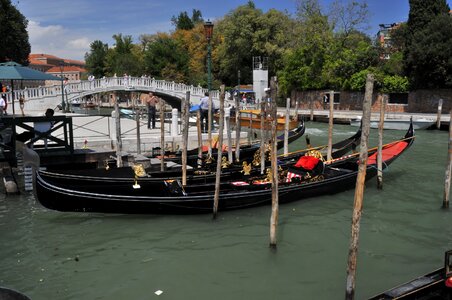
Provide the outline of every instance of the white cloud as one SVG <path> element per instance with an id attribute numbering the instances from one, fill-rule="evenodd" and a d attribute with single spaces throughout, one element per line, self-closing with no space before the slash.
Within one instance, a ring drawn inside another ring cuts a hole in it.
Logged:
<path id="1" fill-rule="evenodd" d="M 44 53 L 54 55 L 63 58 L 70 59 L 83 60 L 85 53 L 89 51 L 90 41 L 89 37 L 81 37 L 60 25 L 53 25 L 43 26 L 38 22 L 30 20 L 28 26 L 29 39 L 31 46 L 31 53 Z"/>
<path id="2" fill-rule="evenodd" d="M 88 38 L 84 37 L 73 40 L 70 41 L 66 44 L 70 47 L 74 49 L 78 49 L 87 51 L 90 47 L 91 42 L 90 41 Z"/>

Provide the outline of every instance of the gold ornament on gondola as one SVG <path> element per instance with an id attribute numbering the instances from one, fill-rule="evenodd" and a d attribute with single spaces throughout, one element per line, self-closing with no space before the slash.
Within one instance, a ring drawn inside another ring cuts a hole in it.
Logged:
<path id="1" fill-rule="evenodd" d="M 312 156 L 322 161 L 324 161 L 324 158 L 321 152 L 317 150 L 311 150 L 307 152 L 306 152 L 305 156 Z"/>
<path id="2" fill-rule="evenodd" d="M 245 160 L 242 164 L 243 168 L 241 172 L 245 175 L 250 175 L 252 165 L 247 163 Z"/>
<path id="3" fill-rule="evenodd" d="M 132 167 L 133 171 L 134 169 L 134 173 L 136 177 L 142 177 L 146 176 L 146 172 L 142 164 L 136 164 L 132 165 Z"/>
<path id="4" fill-rule="evenodd" d="M 230 164 L 228 160 L 224 155 L 222 158 L 221 167 L 222 169 L 229 168 Z"/>

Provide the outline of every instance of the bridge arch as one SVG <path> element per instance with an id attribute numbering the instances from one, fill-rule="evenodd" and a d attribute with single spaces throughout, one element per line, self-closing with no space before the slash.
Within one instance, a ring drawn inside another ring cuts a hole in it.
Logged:
<path id="1" fill-rule="evenodd" d="M 161 98 L 173 107 L 180 109 L 182 99 L 186 98 L 186 93 L 190 91 L 190 104 L 198 104 L 200 99 L 207 90 L 199 86 L 198 87 L 162 80 L 157 80 L 153 78 L 131 77 L 110 77 L 89 81 L 71 82 L 63 85 L 63 91 L 61 85 L 57 85 L 17 90 L 7 94 L 7 99 L 8 103 L 12 103 L 14 93 L 14 99 L 19 99 L 20 96 L 24 96 L 26 103 L 26 112 L 34 111 L 41 112 L 46 108 L 58 106 L 62 101 L 62 91 L 65 95 L 65 101 L 69 103 L 90 95 L 101 93 L 120 91 L 141 92 L 152 92 Z M 215 90 L 210 92 L 217 108 L 219 104 L 219 91 Z M 225 102 L 225 106 L 234 105 L 227 95 Z M 19 105 L 17 100 L 14 104 L 16 111 L 19 111 Z M 8 108 L 12 112 L 11 104 Z"/>

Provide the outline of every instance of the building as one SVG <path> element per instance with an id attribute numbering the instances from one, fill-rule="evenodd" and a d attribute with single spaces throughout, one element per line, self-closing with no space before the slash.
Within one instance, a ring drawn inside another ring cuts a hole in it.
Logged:
<path id="1" fill-rule="evenodd" d="M 380 57 L 382 59 L 389 59 L 391 54 L 392 53 L 394 49 L 392 48 L 393 46 L 391 40 L 391 32 L 394 30 L 398 29 L 402 23 L 398 22 L 400 23 L 384 24 L 379 24 L 380 29 L 377 34 L 378 42 L 382 50 L 382 54 L 381 52 Z"/>
<path id="2" fill-rule="evenodd" d="M 53 75 L 58 77 L 67 78 L 69 82 L 74 81 L 80 81 L 83 75 L 87 73 L 85 66 L 85 62 L 81 61 L 61 58 L 52 55 L 46 54 L 29 54 L 29 67 L 33 69 Z M 24 82 L 24 85 L 30 87 L 34 86 L 45 85 L 45 82 Z"/>

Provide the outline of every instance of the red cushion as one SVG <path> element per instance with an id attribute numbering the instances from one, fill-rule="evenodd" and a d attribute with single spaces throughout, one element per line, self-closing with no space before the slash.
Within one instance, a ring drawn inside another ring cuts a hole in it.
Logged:
<path id="1" fill-rule="evenodd" d="M 309 171 L 314 169 L 319 162 L 319 159 L 315 157 L 311 156 L 302 156 L 297 162 L 295 165 L 295 167 L 302 168 Z"/>

